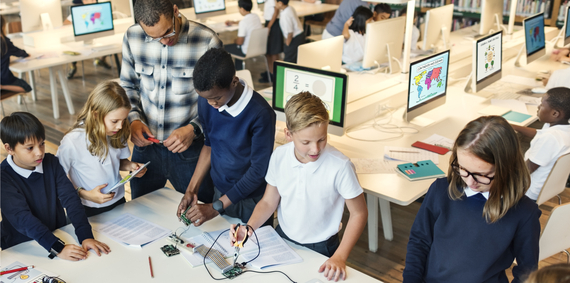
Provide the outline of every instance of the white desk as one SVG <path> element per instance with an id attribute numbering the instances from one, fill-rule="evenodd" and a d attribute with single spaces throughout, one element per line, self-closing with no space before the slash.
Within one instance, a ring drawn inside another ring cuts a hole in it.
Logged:
<path id="1" fill-rule="evenodd" d="M 2 264 L 6 265 L 16 261 L 35 266 L 38 268 L 58 274 L 69 283 L 78 282 L 84 283 L 115 282 L 213 282 L 203 266 L 192 268 L 181 255 L 166 257 L 159 248 L 168 243 L 167 239 L 161 239 L 145 246 L 141 249 L 124 246 L 94 231 L 95 238 L 110 246 L 112 253 L 98 257 L 90 253 L 88 260 L 77 262 L 66 261 L 57 258 L 53 260 L 48 259 L 46 251 L 34 241 L 26 242 L 2 251 Z M 91 225 L 95 227 L 124 213 L 130 213 L 172 230 L 185 226 L 179 222 L 175 214 L 182 194 L 170 189 L 161 189 L 120 206 L 108 212 L 90 218 Z M 297 264 L 267 268 L 267 270 L 281 270 L 297 282 L 305 282 L 317 278 L 324 282 L 328 282 L 318 271 L 319 266 L 326 260 L 324 256 L 305 248 L 290 243 L 294 250 L 303 258 L 303 262 Z M 207 231 L 212 231 L 229 228 L 230 223 L 238 223 L 238 219 L 217 217 L 198 228 L 192 227 L 183 235 L 188 237 L 200 234 L 202 230 Z M 283 283 L 290 282 L 284 275 L 276 273 L 266 274 L 246 273 L 234 279 L 230 282 L 264 282 Z M 348 277 L 346 282 L 381 282 L 347 266 Z M 67 243 L 77 243 L 74 231 L 70 224 L 61 229 L 55 230 L 55 234 Z M 209 268 L 215 278 L 223 277 L 215 266 L 210 263 Z M 155 279 L 151 278 L 149 272 L 148 256 L 151 256 Z"/>

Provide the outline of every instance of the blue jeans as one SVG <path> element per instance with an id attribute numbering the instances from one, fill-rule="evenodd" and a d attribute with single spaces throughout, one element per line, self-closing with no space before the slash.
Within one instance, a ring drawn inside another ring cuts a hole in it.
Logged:
<path id="1" fill-rule="evenodd" d="M 132 161 L 142 163 L 151 162 L 148 166 L 145 174 L 140 178 L 133 178 L 131 181 L 131 194 L 133 199 L 164 187 L 168 179 L 178 192 L 185 193 L 196 167 L 202 147 L 204 143 L 203 139 L 196 139 L 186 151 L 179 153 L 173 153 L 161 144 L 154 144 L 144 147 L 134 146 Z M 205 203 L 211 203 L 213 196 L 213 183 L 208 171 L 199 189 L 198 198 Z"/>

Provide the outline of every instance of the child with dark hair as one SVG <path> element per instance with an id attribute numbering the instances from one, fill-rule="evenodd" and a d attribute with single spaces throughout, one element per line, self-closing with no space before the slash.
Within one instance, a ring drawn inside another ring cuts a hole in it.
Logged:
<path id="1" fill-rule="evenodd" d="M 531 199 L 536 200 L 549 174 L 557 160 L 563 154 L 570 152 L 570 127 L 569 123 L 570 115 L 570 89 L 565 87 L 556 87 L 548 90 L 541 103 L 538 108 L 537 114 L 539 121 L 544 122 L 544 126 L 540 131 L 533 128 L 511 125 L 515 130 L 526 136 L 533 138 L 530 143 L 530 147 L 525 154 L 526 164 L 531 174 L 531 184 L 529 190 L 525 193 Z"/>
<path id="2" fill-rule="evenodd" d="M 199 118 L 205 135 L 205 141 L 198 160 L 198 164 L 177 211 L 178 217 L 191 205 L 190 209 L 185 213 L 196 227 L 220 214 L 238 218 L 246 224 L 256 205 L 262 198 L 266 188 L 265 176 L 274 144 L 275 126 L 275 113 L 263 97 L 235 75 L 234 65 L 230 54 L 224 50 L 214 48 L 207 51 L 197 62 L 193 74 L 194 88 L 200 96 L 198 103 Z M 214 196 L 213 203 L 205 204 L 198 204 L 196 195 L 203 178 L 209 169 L 214 185 Z"/>
<path id="3" fill-rule="evenodd" d="M 294 8 L 288 5 L 289 0 L 277 0 L 276 7 L 281 10 L 279 24 L 284 38 L 284 42 L 283 49 L 285 55 L 284 62 L 297 63 L 297 54 L 298 46 L 305 42 L 305 36 L 302 25 L 296 12 Z"/>
<path id="4" fill-rule="evenodd" d="M 229 44 L 224 46 L 224 49 L 230 53 L 241 57 L 245 57 L 248 49 L 251 36 L 251 34 L 254 30 L 262 28 L 259 16 L 251 12 L 253 5 L 251 0 L 238 0 L 239 13 L 244 17 L 241 21 L 226 21 L 226 25 L 239 24 L 238 29 L 238 34 L 234 44 Z M 240 59 L 235 59 L 235 66 L 236 70 L 240 70 L 244 69 L 243 63 Z"/>
<path id="5" fill-rule="evenodd" d="M 6 35 L 6 27 L 7 23 L 4 17 L 0 15 L 1 39 L 0 37 L 1 43 L 0 49 L 1 55 L 1 68 L 0 72 L 1 74 L 0 85 L 0 89 L 18 92 L 28 92 L 32 90 L 32 89 L 27 82 L 19 78 L 15 77 L 12 73 L 9 68 L 10 62 L 10 57 L 13 56 L 24 58 L 30 55 L 25 51 L 16 47 Z"/>
<path id="6" fill-rule="evenodd" d="M 4 117 L 0 123 L 0 136 L 9 155 L 1 164 L 1 186 L 2 190 L 1 207 L 1 248 L 6 249 L 23 242 L 31 240 L 35 240 L 50 253 L 49 258 L 59 257 L 63 259 L 74 261 L 86 259 L 90 248 L 98 254 L 110 252 L 109 246 L 94 239 L 91 228 L 80 200 L 74 187 L 67 177 L 57 158 L 51 154 L 45 154 L 45 131 L 43 126 L 37 118 L 28 112 L 16 112 Z M 81 245 L 66 244 L 51 232 L 67 224 L 66 213 L 75 228 L 75 233 Z"/>
<path id="7" fill-rule="evenodd" d="M 388 4 L 384 3 L 380 3 L 374 6 L 374 21 L 381 21 L 390 18 L 392 11 L 391 7 Z"/>
<path id="8" fill-rule="evenodd" d="M 363 60 L 365 40 L 364 35 L 366 32 L 366 24 L 373 22 L 373 14 L 371 10 L 363 6 L 357 7 L 352 16 L 346 22 L 342 34 L 345 40 L 343 50 L 342 61 L 347 64 L 349 64 Z"/>

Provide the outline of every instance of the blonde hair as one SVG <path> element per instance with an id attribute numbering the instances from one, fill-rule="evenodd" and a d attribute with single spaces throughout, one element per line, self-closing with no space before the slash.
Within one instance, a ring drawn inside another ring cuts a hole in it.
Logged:
<path id="1" fill-rule="evenodd" d="M 455 142 L 453 149 L 447 178 L 449 183 L 448 192 L 451 199 L 456 200 L 461 198 L 464 194 L 464 188 L 467 186 L 460 176 L 451 165 L 457 158 L 457 150 L 460 148 L 467 151 L 495 167 L 495 174 L 489 192 L 489 198 L 483 209 L 483 215 L 488 223 L 495 223 L 505 215 L 511 207 L 515 206 L 524 195 L 530 184 L 530 175 L 523 158 L 517 137 L 513 129 L 504 118 L 497 116 L 485 116 L 469 122 L 460 133 Z"/>
<path id="2" fill-rule="evenodd" d="M 570 283 L 570 264 L 560 263 L 558 264 L 550 265 L 535 271 L 529 275 L 525 283 Z"/>
<path id="3" fill-rule="evenodd" d="M 314 124 L 319 124 L 323 123 L 328 124 L 329 120 L 329 115 L 325 105 L 319 97 L 308 92 L 302 92 L 291 97 L 287 103 L 284 110 L 286 118 L 286 125 L 289 131 L 293 133 L 308 127 Z"/>
<path id="4" fill-rule="evenodd" d="M 108 81 L 98 84 L 90 94 L 74 125 L 68 132 L 77 128 L 85 128 L 86 136 L 90 143 L 88 149 L 91 154 L 98 157 L 103 160 L 107 157 L 109 150 L 107 139 L 106 129 L 104 120 L 107 114 L 117 109 L 122 108 L 131 109 L 131 104 L 123 88 L 117 83 L 113 81 Z M 130 124 L 126 118 L 121 130 L 116 134 L 110 137 L 110 145 L 114 148 L 124 148 L 127 144 L 128 139 L 130 135 Z"/>

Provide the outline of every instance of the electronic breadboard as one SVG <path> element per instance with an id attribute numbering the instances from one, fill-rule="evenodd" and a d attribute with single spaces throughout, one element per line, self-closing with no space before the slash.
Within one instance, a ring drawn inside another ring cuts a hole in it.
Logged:
<path id="1" fill-rule="evenodd" d="M 228 263 L 220 252 L 214 249 L 209 249 L 205 245 L 200 245 L 193 249 L 196 252 L 205 257 L 209 259 L 222 271 L 222 275 L 228 279 L 232 279 L 242 274 L 245 270 L 245 266 L 241 265 L 242 264 L 237 264 L 233 266 Z"/>

